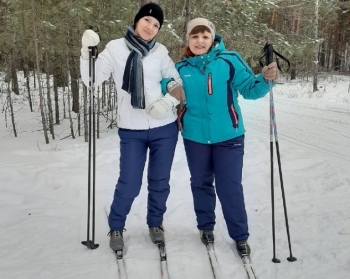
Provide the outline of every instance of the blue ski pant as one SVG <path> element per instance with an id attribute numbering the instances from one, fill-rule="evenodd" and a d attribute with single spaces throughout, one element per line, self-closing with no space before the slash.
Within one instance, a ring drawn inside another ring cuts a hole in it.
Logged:
<path id="1" fill-rule="evenodd" d="M 166 203 L 170 190 L 169 182 L 170 178 L 170 172 L 173 160 L 176 145 L 178 138 L 178 127 L 176 122 L 164 126 L 145 130 L 137 130 L 119 129 L 120 145 L 120 175 L 115 189 L 113 203 L 112 201 L 109 219 L 109 225 L 111 230 L 121 230 L 125 227 L 126 217 L 130 211 L 133 201 L 138 195 L 141 189 L 143 173 L 145 165 L 148 149 L 149 153 L 148 172 L 147 176 L 148 180 L 148 194 L 147 217 L 147 223 L 149 227 L 156 227 L 162 225 L 163 215 L 166 210 Z"/>
<path id="2" fill-rule="evenodd" d="M 236 241 L 243 240 L 247 240 L 249 236 L 247 218 L 245 207 L 242 183 L 242 175 L 244 148 L 244 135 L 226 141 L 213 144 L 203 144 L 184 139 L 184 144 L 189 168 L 191 176 L 191 188 L 193 196 L 194 208 L 196 214 L 198 227 L 199 230 L 214 230 L 215 221 L 216 193 L 220 202 L 230 237 Z M 215 180 L 215 188 L 214 185 L 214 178 Z"/>

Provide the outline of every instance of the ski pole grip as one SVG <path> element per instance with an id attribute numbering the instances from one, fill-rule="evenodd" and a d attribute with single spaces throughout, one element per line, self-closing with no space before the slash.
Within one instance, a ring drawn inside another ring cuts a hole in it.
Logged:
<path id="1" fill-rule="evenodd" d="M 265 48 L 265 52 L 266 66 L 272 63 L 273 61 L 273 48 L 272 44 L 267 44 Z"/>
<path id="2" fill-rule="evenodd" d="M 92 58 L 93 57 L 97 58 L 98 51 L 97 46 L 90 46 L 87 48 L 91 49 Z"/>

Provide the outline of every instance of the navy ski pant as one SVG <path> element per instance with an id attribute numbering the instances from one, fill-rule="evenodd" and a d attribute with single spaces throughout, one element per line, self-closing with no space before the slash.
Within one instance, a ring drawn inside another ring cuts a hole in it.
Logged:
<path id="1" fill-rule="evenodd" d="M 166 203 L 170 190 L 169 182 L 171 169 L 176 145 L 178 138 L 178 127 L 176 122 L 164 126 L 146 130 L 137 130 L 119 129 L 120 145 L 120 175 L 116 187 L 109 217 L 109 225 L 111 230 L 123 230 L 125 225 L 126 217 L 130 211 L 134 198 L 139 194 L 141 187 L 144 168 L 148 149 L 149 149 L 148 176 L 148 196 L 147 223 L 149 227 L 156 227 L 162 225 L 163 215 L 166 210 Z"/>
<path id="2" fill-rule="evenodd" d="M 191 188 L 193 196 L 194 206 L 197 219 L 198 229 L 203 230 L 213 230 L 215 222 L 216 193 L 219 199 L 230 237 L 236 241 L 243 240 L 247 240 L 249 236 L 246 211 L 245 207 L 243 189 L 241 182 L 242 178 L 243 159 L 244 151 L 244 135 L 226 141 L 213 144 L 203 144 L 184 139 L 184 144 L 189 168 L 191 176 Z M 215 188 L 213 186 L 215 178 Z"/>

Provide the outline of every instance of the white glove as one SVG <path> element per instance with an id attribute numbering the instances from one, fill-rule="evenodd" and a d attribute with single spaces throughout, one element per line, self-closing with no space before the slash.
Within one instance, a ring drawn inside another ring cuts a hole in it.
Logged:
<path id="1" fill-rule="evenodd" d="M 146 108 L 146 110 L 151 116 L 152 117 L 156 119 L 163 119 L 169 116 L 173 113 L 173 108 L 175 108 L 178 104 L 179 106 L 180 101 L 173 97 L 168 93 L 166 95 L 153 103 Z"/>
<path id="2" fill-rule="evenodd" d="M 90 29 L 89 29 L 85 31 L 82 37 L 82 42 L 81 55 L 82 59 L 89 59 L 89 51 L 88 47 L 90 47 L 97 46 L 100 41 L 100 38 L 98 34 L 92 30 Z"/>

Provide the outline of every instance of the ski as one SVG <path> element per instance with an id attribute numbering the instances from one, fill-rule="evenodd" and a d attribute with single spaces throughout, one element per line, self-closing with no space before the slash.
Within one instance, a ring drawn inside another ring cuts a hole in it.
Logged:
<path id="1" fill-rule="evenodd" d="M 119 250 L 115 252 L 118 269 L 119 277 L 121 279 L 127 279 L 127 275 L 125 267 L 125 265 L 123 257 L 123 250 Z"/>
<path id="2" fill-rule="evenodd" d="M 206 246 L 210 263 L 212 269 L 213 275 L 215 279 L 221 279 L 222 277 L 221 271 L 219 267 L 217 259 L 214 248 L 213 243 L 208 243 Z"/>
<path id="3" fill-rule="evenodd" d="M 116 260 L 118 269 L 119 277 L 119 279 L 127 279 L 127 275 L 125 267 L 125 264 L 123 256 L 123 250 L 119 250 L 115 251 Z M 107 219 L 108 221 L 109 211 L 106 206 L 105 209 L 105 210 L 107 217 Z"/>
<path id="4" fill-rule="evenodd" d="M 167 263 L 167 259 L 165 243 L 163 242 L 157 244 L 159 252 L 160 257 L 161 273 L 162 279 L 167 279 L 171 278 L 169 276 Z"/>
<path id="5" fill-rule="evenodd" d="M 241 258 L 243 264 L 246 272 L 247 276 L 248 279 L 258 279 L 258 277 L 256 275 L 251 259 L 249 255 L 243 255 Z"/>

